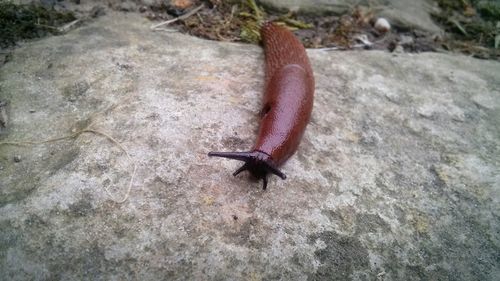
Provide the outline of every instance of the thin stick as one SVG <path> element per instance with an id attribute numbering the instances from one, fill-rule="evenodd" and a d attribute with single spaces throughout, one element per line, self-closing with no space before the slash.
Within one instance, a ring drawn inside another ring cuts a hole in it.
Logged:
<path id="1" fill-rule="evenodd" d="M 129 196 L 135 176 L 137 168 L 137 166 L 128 152 L 128 150 L 118 141 L 108 134 L 94 129 L 89 128 L 92 123 L 86 128 L 78 131 L 72 134 L 60 137 L 50 139 L 41 141 L 20 141 L 4 142 L 0 142 L 0 146 L 5 145 L 26 146 L 31 145 L 35 145 L 58 141 L 62 140 L 67 139 L 75 138 L 83 133 L 93 133 L 102 136 L 106 138 L 121 149 L 126 155 L 129 160 L 133 165 L 133 169 L 131 177 L 124 197 L 119 200 L 115 200 L 109 191 L 107 187 L 105 187 L 105 190 L 108 195 L 114 202 L 119 204 L 123 203 L 128 200 Z"/>
<path id="2" fill-rule="evenodd" d="M 137 166 L 130 155 L 125 147 L 119 142 L 111 136 L 103 132 L 97 130 L 91 129 L 85 129 L 80 132 L 89 132 L 100 135 L 105 137 L 120 148 L 125 153 L 129 160 L 133 165 L 133 171 L 124 198 L 120 200 L 112 200 L 116 202 L 117 203 L 123 203 L 128 199 L 131 189 L 136 172 Z M 112 196 L 108 189 L 105 186 L 105 189 L 109 196 L 112 198 Z"/>
<path id="3" fill-rule="evenodd" d="M 225 20 L 225 23 L 224 21 L 223 25 L 225 28 L 229 26 L 234 17 L 234 13 L 235 13 L 237 9 L 237 5 L 233 5 L 231 9 L 231 13 L 230 14 L 229 19 Z"/>
<path id="4" fill-rule="evenodd" d="M 58 30 L 58 28 L 53 26 L 43 24 L 35 23 L 35 26 L 37 26 L 50 29 L 55 30 L 59 31 Z"/>
<path id="5" fill-rule="evenodd" d="M 4 145 L 23 146 L 35 145 L 42 144 L 46 143 L 53 142 L 66 139 L 74 138 L 83 132 L 84 131 L 79 131 L 73 134 L 55 138 L 50 139 L 41 141 L 24 141 L 0 142 L 0 146 Z"/>
<path id="6" fill-rule="evenodd" d="M 197 7 L 186 13 L 176 18 L 159 23 L 151 26 L 151 30 L 155 31 L 159 29 L 157 28 L 165 25 L 168 25 L 175 22 L 179 20 L 183 20 L 195 14 L 204 7 L 204 4 L 202 4 Z"/>
<path id="7" fill-rule="evenodd" d="M 316 50 L 325 51 L 341 50 L 342 50 L 346 49 L 345 48 L 337 46 L 333 46 L 335 47 L 329 47 L 319 48 Z"/>
<path id="8" fill-rule="evenodd" d="M 339 46 L 331 47 L 319 48 L 315 50 L 326 51 L 343 50 L 347 50 L 354 49 L 363 48 L 367 45 L 363 44 L 355 44 L 349 47 L 341 47 Z"/>
<path id="9" fill-rule="evenodd" d="M 81 21 L 81 19 L 77 19 L 73 21 L 66 24 L 62 26 L 57 28 L 59 32 L 64 33 L 66 33 L 68 31 L 75 25 Z"/>

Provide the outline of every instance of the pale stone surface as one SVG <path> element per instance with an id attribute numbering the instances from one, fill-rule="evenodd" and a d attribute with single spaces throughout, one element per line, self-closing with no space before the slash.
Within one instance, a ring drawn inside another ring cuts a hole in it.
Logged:
<path id="1" fill-rule="evenodd" d="M 148 21 L 133 14 L 111 14 L 66 35 L 32 42 L 16 50 L 10 62 L 0 68 L 0 100 L 7 101 L 9 124 L 0 140 L 45 139 L 70 133 L 71 128 L 83 128 L 93 120 L 94 127 L 113 136 L 127 148 L 138 167 L 129 200 L 122 204 L 112 203 L 105 188 L 118 200 L 124 195 L 132 167 L 123 152 L 104 137 L 87 133 L 75 139 L 29 147 L 0 146 L 0 280 L 274 280 L 499 280 L 500 157 L 500 63 L 461 56 L 431 53 L 394 55 L 384 52 L 341 52 L 309 51 L 316 78 L 316 95 L 312 120 L 297 154 L 281 168 L 289 177 L 284 181 L 273 177 L 266 192 L 244 174 L 234 179 L 231 174 L 240 163 L 221 159 L 209 159 L 205 154 L 211 150 L 245 150 L 252 147 L 259 121 L 258 114 L 263 83 L 263 51 L 257 46 L 206 41 L 175 33 L 151 33 Z"/>

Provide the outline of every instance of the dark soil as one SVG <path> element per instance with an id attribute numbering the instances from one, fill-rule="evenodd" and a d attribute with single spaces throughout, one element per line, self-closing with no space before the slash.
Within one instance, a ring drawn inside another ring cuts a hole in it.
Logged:
<path id="1" fill-rule="evenodd" d="M 307 48 L 322 48 L 346 50 L 351 49 L 371 49 L 412 52 L 423 52 L 441 50 L 457 51 L 485 59 L 498 59 L 500 51 L 495 48 L 495 38 L 500 41 L 499 28 L 496 23 L 500 20 L 500 5 L 494 1 L 464 0 L 436 0 L 441 8 L 441 12 L 432 16 L 448 33 L 443 37 L 417 30 L 392 28 L 385 32 L 374 28 L 374 23 L 377 19 L 374 12 L 368 7 L 358 6 L 345 15 L 313 16 L 290 12 L 285 14 L 264 9 L 251 0 L 178 0 L 162 1 L 124 0 L 86 1 L 81 3 L 77 0 L 40 0 L 38 5 L 14 5 L 8 1 L 0 0 L 0 33 L 5 35 L 0 38 L 0 48 L 14 45 L 16 41 L 60 33 L 60 27 L 76 18 L 88 20 L 100 14 L 106 9 L 128 12 L 138 12 L 156 23 L 172 20 L 176 21 L 161 26 L 160 29 L 172 29 L 206 39 L 221 41 L 258 43 L 260 39 L 259 30 L 259 22 L 271 20 L 287 26 L 294 31 Z"/>
<path id="2" fill-rule="evenodd" d="M 76 19 L 72 12 L 68 11 L 58 11 L 53 8 L 49 8 L 41 5 L 16 5 L 8 1 L 0 0 L 0 48 L 6 48 L 14 45 L 17 41 L 42 37 L 51 34 L 59 34 L 60 32 L 57 27 L 61 26 Z"/>
<path id="3" fill-rule="evenodd" d="M 378 31 L 374 27 L 374 23 L 377 19 L 370 8 L 361 6 L 356 7 L 346 15 L 315 16 L 301 15 L 292 12 L 285 14 L 281 14 L 258 7 L 262 20 L 270 20 L 277 21 L 294 29 L 295 33 L 308 48 L 359 49 L 398 50 L 408 52 L 422 52 L 442 50 L 456 51 L 486 59 L 498 59 L 500 55 L 499 50 L 495 48 L 495 39 L 500 40 L 500 27 L 496 26 L 500 18 L 500 4 L 494 1 L 464 0 L 436 0 L 442 9 L 440 13 L 432 15 L 435 20 L 447 32 L 445 36 L 439 36 L 418 30 L 403 29 L 393 28 L 387 32 Z M 171 1 L 171 4 L 158 9 L 151 7 L 142 7 L 142 12 L 152 20 L 167 20 L 185 14 L 199 5 L 205 6 L 195 14 L 168 26 L 192 35 L 212 40 L 246 42 L 255 43 L 259 42 L 258 27 L 254 18 L 257 10 L 250 3 L 254 1 L 184 0 L 186 1 Z M 181 7 L 176 7 L 174 2 L 190 3 Z"/>

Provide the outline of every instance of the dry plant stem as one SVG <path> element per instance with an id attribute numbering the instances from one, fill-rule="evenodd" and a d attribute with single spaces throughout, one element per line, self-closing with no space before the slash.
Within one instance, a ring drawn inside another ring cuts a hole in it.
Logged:
<path id="1" fill-rule="evenodd" d="M 183 20 L 195 14 L 204 7 L 204 4 L 202 4 L 197 7 L 186 13 L 176 18 L 159 23 L 151 26 L 151 30 L 156 31 L 157 31 L 159 27 L 173 23 L 179 20 Z"/>
<path id="2" fill-rule="evenodd" d="M 157 28 L 153 30 L 156 31 L 162 31 L 171 33 L 178 32 L 179 32 L 178 30 L 174 29 L 161 28 Z"/>
<path id="3" fill-rule="evenodd" d="M 43 24 L 35 23 L 35 26 L 46 28 L 58 31 L 58 28 L 56 27 Z"/>
<path id="4" fill-rule="evenodd" d="M 81 133 L 88 132 L 89 132 L 103 136 L 119 147 L 126 155 L 129 160 L 133 165 L 133 170 L 131 176 L 125 195 L 121 200 L 117 200 L 113 199 L 116 203 L 124 203 L 128 199 L 131 189 L 135 176 L 137 168 L 137 166 L 130 155 L 125 147 L 119 142 L 115 139 L 109 135 L 103 132 L 92 129 L 86 129 L 82 130 Z M 112 199 L 112 196 L 108 189 L 105 186 L 105 190 Z"/>
<path id="5" fill-rule="evenodd" d="M 78 131 L 72 134 L 60 137 L 50 139 L 41 141 L 22 141 L 0 142 L 0 146 L 5 145 L 25 146 L 42 144 L 47 143 L 54 142 L 67 139 L 75 138 L 84 133 L 91 133 L 95 134 L 100 135 L 106 138 L 121 149 L 126 155 L 129 160 L 133 165 L 133 169 L 129 183 L 125 194 L 123 198 L 119 200 L 113 199 L 112 200 L 117 203 L 124 203 L 129 197 L 134 179 L 136 174 L 137 166 L 128 152 L 128 150 L 119 142 L 111 136 L 109 134 L 90 128 L 89 129 L 90 125 L 86 128 Z M 110 198 L 114 198 L 106 187 L 105 187 L 106 192 Z"/>
<path id="6" fill-rule="evenodd" d="M 77 19 L 64 25 L 59 27 L 51 26 L 43 24 L 35 23 L 36 26 L 42 27 L 54 30 L 58 31 L 56 32 L 64 33 L 68 32 L 71 28 L 82 20 L 83 19 Z M 84 19 L 86 19 L 85 17 Z"/>
<path id="7" fill-rule="evenodd" d="M 367 45 L 363 44 L 356 44 L 349 47 L 345 47 L 337 46 L 331 47 L 319 48 L 315 50 L 326 51 L 345 50 L 354 49 L 364 48 Z"/>
<path id="8" fill-rule="evenodd" d="M 0 146 L 4 145 L 23 146 L 36 145 L 41 144 L 58 141 L 77 137 L 79 134 L 83 133 L 84 130 L 83 130 L 72 134 L 61 137 L 40 141 L 13 141 L 9 142 L 9 141 L 4 142 L 0 142 Z"/>
<path id="9" fill-rule="evenodd" d="M 225 20 L 224 24 L 223 22 L 223 27 L 226 28 L 230 25 L 232 20 L 233 20 L 235 12 L 237 11 L 237 5 L 233 5 L 231 8 L 231 12 L 229 16 L 229 19 Z"/>
<path id="10" fill-rule="evenodd" d="M 62 33 L 66 33 L 68 31 L 75 25 L 81 21 L 81 19 L 77 19 L 64 25 L 60 27 L 58 27 L 58 31 Z"/>
<path id="11" fill-rule="evenodd" d="M 247 4 L 253 11 L 255 15 L 257 20 L 262 20 L 263 18 L 263 16 L 259 8 L 254 0 L 248 0 L 247 3 Z"/>

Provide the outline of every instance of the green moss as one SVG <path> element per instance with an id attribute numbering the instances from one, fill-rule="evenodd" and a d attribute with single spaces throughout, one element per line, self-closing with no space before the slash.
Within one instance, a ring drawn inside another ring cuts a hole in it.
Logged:
<path id="1" fill-rule="evenodd" d="M 242 19 L 242 23 L 240 35 L 240 38 L 244 41 L 251 43 L 257 43 L 261 40 L 260 29 L 262 23 L 269 19 L 269 16 L 264 9 L 258 6 L 254 0 L 247 0 L 242 2 L 241 6 L 242 12 L 239 13 L 239 15 Z M 308 23 L 292 18 L 292 13 L 288 13 L 279 17 L 279 18 L 273 22 L 284 25 L 292 29 L 306 29 L 313 28 L 312 24 Z"/>
<path id="2" fill-rule="evenodd" d="M 476 7 L 476 8 L 479 13 L 483 19 L 487 20 L 496 21 L 500 21 L 500 2 L 479 1 Z"/>
<path id="3" fill-rule="evenodd" d="M 466 8 L 467 2 L 466 0 L 438 0 L 436 1 L 443 10 L 463 10 Z"/>
<path id="4" fill-rule="evenodd" d="M 243 19 L 242 21 L 243 23 L 241 28 L 240 37 L 242 40 L 250 43 L 257 43 L 261 40 L 260 33 L 260 26 L 264 20 L 266 16 L 265 12 L 256 4 L 254 0 L 248 0 L 242 2 L 241 8 L 243 11 L 239 14 Z"/>
<path id="5" fill-rule="evenodd" d="M 56 34 L 59 32 L 57 28 L 63 24 L 71 21 L 75 19 L 74 15 L 69 12 L 65 13 L 56 11 L 53 9 L 48 9 L 42 6 L 36 5 L 20 5 L 14 4 L 10 1 L 0 0 L 0 34 L 3 34 L 0 38 L 0 47 L 4 48 L 13 45 L 19 40 L 37 38 L 45 36 L 49 34 Z"/>
<path id="6" fill-rule="evenodd" d="M 491 48 L 495 48 L 495 37 L 499 34 L 496 25 L 500 18 L 500 3 L 495 1 L 483 0 L 435 0 L 441 8 L 441 13 L 433 15 L 435 20 L 441 24 L 452 36 L 452 39 L 469 52 L 476 52 L 470 50 L 477 50 L 477 46 Z"/>

